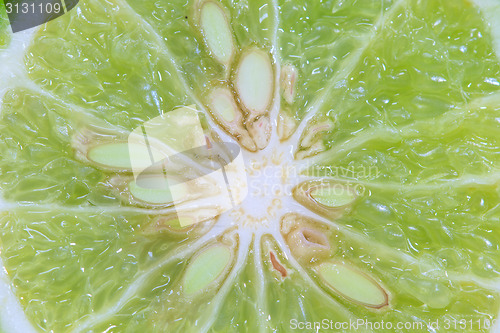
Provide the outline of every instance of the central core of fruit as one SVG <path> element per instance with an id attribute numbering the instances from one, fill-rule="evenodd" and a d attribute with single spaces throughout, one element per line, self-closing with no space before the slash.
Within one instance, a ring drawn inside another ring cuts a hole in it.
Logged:
<path id="1" fill-rule="evenodd" d="M 258 226 L 262 227 L 269 226 L 271 220 L 275 220 L 283 206 L 283 201 L 291 195 L 293 185 L 291 180 L 292 172 L 288 169 L 291 167 L 284 162 L 283 156 L 274 151 L 271 155 L 257 154 L 248 154 L 245 159 L 248 189 L 248 194 L 241 204 L 236 207 L 230 213 L 231 217 L 237 225 L 244 226 L 254 227 Z"/>

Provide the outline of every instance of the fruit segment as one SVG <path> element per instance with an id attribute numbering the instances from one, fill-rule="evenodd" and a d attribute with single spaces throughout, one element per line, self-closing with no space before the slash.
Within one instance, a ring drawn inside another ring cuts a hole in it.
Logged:
<path id="1" fill-rule="evenodd" d="M 109 129 L 91 127 L 83 129 L 75 134 L 72 141 L 72 146 L 75 152 L 76 158 L 83 161 L 91 164 L 99 168 L 117 172 L 132 172 L 131 156 L 136 156 L 148 149 L 140 143 L 127 143 L 127 134 Z M 166 156 L 158 147 L 151 146 L 150 151 L 154 159 L 160 160 Z M 143 158 L 133 161 L 141 168 L 147 168 L 150 164 L 150 159 L 149 154 Z M 169 168 L 174 168 L 174 165 L 169 165 Z"/>
<path id="2" fill-rule="evenodd" d="M 269 253 L 269 257 L 273 268 L 280 273 L 282 278 L 283 278 L 287 277 L 288 273 L 286 269 L 279 261 L 273 251 L 270 251 Z"/>
<path id="3" fill-rule="evenodd" d="M 389 298 L 388 294 L 378 282 L 370 276 L 363 272 L 345 263 L 335 262 L 326 262 L 316 266 L 316 271 L 324 283 L 335 292 L 338 293 L 350 301 L 368 307 L 378 309 L 389 305 Z"/>
<path id="4" fill-rule="evenodd" d="M 226 88 L 215 88 L 209 96 L 209 104 L 215 115 L 218 119 L 225 123 L 231 123 L 239 121 L 241 119 L 241 115 L 235 102 L 232 93 Z"/>
<path id="5" fill-rule="evenodd" d="M 233 56 L 235 47 L 232 34 L 226 14 L 224 10 L 220 5 L 213 1 L 207 1 L 201 5 L 200 14 L 200 26 L 206 43 L 212 55 L 220 62 L 225 65 L 229 64 Z"/>
<path id="6" fill-rule="evenodd" d="M 283 236 L 294 257 L 299 260 L 302 264 L 306 264 L 316 262 L 321 259 L 325 259 L 329 257 L 334 250 L 332 247 L 328 238 L 331 234 L 330 229 L 314 220 L 296 213 L 289 213 L 282 217 L 280 228 Z"/>
<path id="7" fill-rule="evenodd" d="M 107 144 L 96 146 L 90 149 L 87 156 L 89 160 L 97 164 L 102 166 L 106 166 L 111 168 L 124 169 L 131 169 L 130 158 L 128 150 L 128 143 L 118 143 L 116 144 Z"/>
<path id="8" fill-rule="evenodd" d="M 183 293 L 190 295 L 201 291 L 209 286 L 218 279 L 222 275 L 229 265 L 232 256 L 229 248 L 224 245 L 215 245 L 206 249 L 197 256 L 189 265 L 184 276 L 182 284 L 182 289 Z"/>
<path id="9" fill-rule="evenodd" d="M 306 207 L 320 214 L 333 218 L 338 218 L 348 211 L 356 199 L 357 195 L 354 187 L 337 182 L 322 180 L 312 181 L 304 182 L 296 186 L 293 190 L 293 198 Z"/>
<path id="10" fill-rule="evenodd" d="M 208 97 L 208 105 L 209 109 L 215 118 L 223 128 L 236 138 L 240 143 L 243 146 L 250 151 L 255 151 L 256 147 L 254 142 L 247 131 L 242 124 L 242 114 L 235 100 L 232 92 L 227 88 L 219 87 L 212 90 Z"/>
<path id="11" fill-rule="evenodd" d="M 292 104 L 294 100 L 296 94 L 296 90 L 298 75 L 298 71 L 296 67 L 292 65 L 289 64 L 282 66 L 280 79 L 281 83 L 281 94 L 284 99 L 288 104 Z"/>
<path id="12" fill-rule="evenodd" d="M 281 109 L 278 115 L 277 122 L 277 133 L 281 141 L 288 140 L 286 139 L 290 138 L 295 131 L 297 127 L 297 121 L 294 117 L 290 115 L 290 110 L 286 109 Z"/>
<path id="13" fill-rule="evenodd" d="M 252 122 L 247 124 L 247 127 L 250 134 L 258 149 L 263 149 L 268 145 L 271 135 L 271 130 L 272 130 L 270 121 L 267 116 L 262 116 L 256 120 Z"/>
<path id="14" fill-rule="evenodd" d="M 346 188 L 342 187 L 337 187 L 321 186 L 313 188 L 310 192 L 310 196 L 318 203 L 324 206 L 329 207 L 340 207 L 348 205 L 355 199 L 354 193 Z"/>
<path id="15" fill-rule="evenodd" d="M 312 144 L 321 139 L 322 135 L 324 133 L 333 129 L 333 124 L 329 121 L 322 121 L 324 122 L 319 122 L 313 125 L 308 127 L 307 131 L 302 138 L 300 144 L 303 148 L 311 147 Z"/>
<path id="16" fill-rule="evenodd" d="M 169 190 L 165 180 L 157 178 L 155 179 L 151 179 L 152 182 L 162 182 L 166 185 L 162 188 L 146 188 L 138 185 L 136 181 L 131 181 L 128 187 L 130 192 L 135 199 L 142 201 L 148 204 L 159 205 L 173 205 L 173 200 L 172 195 Z"/>
<path id="17" fill-rule="evenodd" d="M 323 142 L 326 132 L 331 131 L 334 127 L 333 123 L 330 120 L 318 121 L 317 120 L 312 122 L 312 124 L 308 124 L 308 126 L 300 139 L 299 148 L 296 154 L 296 158 L 300 160 L 309 157 L 313 156 L 317 154 L 326 150 L 326 148 Z"/>
<path id="18" fill-rule="evenodd" d="M 398 286 L 403 290 L 431 308 L 436 309 L 440 309 L 445 308 L 449 305 L 453 298 L 453 294 L 447 286 L 446 281 L 444 282 L 434 280 L 418 278 L 413 274 L 408 273 L 400 277 L 398 281 Z"/>
<path id="19" fill-rule="evenodd" d="M 308 262 L 314 259 L 327 256 L 329 255 L 330 245 L 325 235 L 318 231 L 310 228 L 299 228 L 290 233 L 287 238 L 287 242 L 290 247 L 293 254 L 297 257 Z"/>
<path id="20" fill-rule="evenodd" d="M 97 167 L 113 171 L 123 171 L 127 172 L 131 171 L 131 167 L 129 151 L 125 136 L 120 133 L 104 130 L 96 130 L 89 128 L 85 128 L 76 133 L 72 139 L 72 147 L 75 152 L 76 158 L 80 160 L 91 164 Z M 133 150 L 138 147 L 132 147 Z"/>
<path id="21" fill-rule="evenodd" d="M 271 102 L 273 93 L 273 70 L 270 55 L 264 51 L 257 48 L 251 48 L 243 53 L 236 68 L 234 82 L 236 90 L 242 105 L 250 114 L 251 119 L 266 113 Z"/>
<path id="22" fill-rule="evenodd" d="M 164 177 L 161 175 L 149 175 L 141 177 L 136 180 L 131 176 L 116 175 L 109 178 L 104 184 L 114 196 L 119 197 L 124 204 L 155 209 L 161 209 L 173 206 L 175 197 L 175 206 L 183 212 L 191 210 L 201 210 L 205 208 L 217 211 L 219 208 L 214 200 L 220 193 L 220 187 L 202 180 L 198 179 L 184 183 L 183 179 L 175 176 Z M 172 182 L 177 185 L 171 186 Z"/>
<path id="23" fill-rule="evenodd" d="M 173 233 L 178 233 L 183 234 L 187 232 L 193 228 L 192 224 L 191 226 L 185 227 L 181 226 L 178 218 L 174 214 L 163 216 L 155 217 L 150 224 L 143 228 L 144 234 L 151 235 L 157 235 L 159 232 L 166 231 Z"/>

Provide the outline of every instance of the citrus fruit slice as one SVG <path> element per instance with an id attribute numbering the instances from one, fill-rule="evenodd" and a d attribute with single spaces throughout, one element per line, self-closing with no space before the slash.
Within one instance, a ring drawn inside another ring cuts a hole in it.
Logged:
<path id="1" fill-rule="evenodd" d="M 294 331 L 489 332 L 495 330 L 500 306 L 500 131 L 500 27 L 497 21 L 500 7 L 490 0 L 367 1 L 256 1 L 236 2 L 221 0 L 165 1 L 82 0 L 74 10 L 38 28 L 12 35 L 0 5 L 0 184 L 2 199 L 0 222 L 0 331 L 11 332 L 282 332 Z M 148 136 L 145 124 L 191 105 L 199 120 L 199 137 L 191 130 L 164 127 L 184 137 L 171 145 L 191 150 L 193 142 L 206 142 L 207 149 L 233 144 L 244 161 L 244 181 L 235 176 L 230 145 L 215 155 L 182 154 L 177 162 L 140 163 L 141 169 L 152 172 L 139 180 L 131 157 L 144 151 L 140 142 L 129 142 L 130 133 L 144 133 L 145 140 L 156 140 L 149 151 L 152 162 L 163 158 L 162 142 Z M 189 179 L 177 193 L 159 187 L 158 171 L 178 181 Z M 231 208 L 223 207 L 211 198 L 219 193 L 231 194 Z M 209 176 L 223 169 L 225 177 L 214 183 Z"/>

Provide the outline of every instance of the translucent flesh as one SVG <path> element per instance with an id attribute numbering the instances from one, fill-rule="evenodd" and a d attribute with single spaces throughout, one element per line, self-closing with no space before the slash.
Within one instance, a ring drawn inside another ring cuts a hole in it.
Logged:
<path id="1" fill-rule="evenodd" d="M 200 9 L 200 26 L 207 44 L 211 51 L 218 60 L 224 64 L 228 64 L 233 55 L 234 50 L 233 39 L 230 29 L 229 23 L 222 8 L 215 2 L 208 1 L 202 5 Z"/>
<path id="2" fill-rule="evenodd" d="M 192 261 L 187 269 L 183 278 L 183 292 L 189 295 L 201 291 L 206 288 L 218 278 L 220 278 L 220 276 L 229 263 L 229 261 L 231 254 L 228 248 L 222 245 L 218 245 L 207 249 Z"/>
<path id="3" fill-rule="evenodd" d="M 5 7 L 4 6 L 0 6 L 0 49 L 2 49 L 6 47 L 10 41 L 11 37 L 11 35 L 8 30 L 10 29 L 9 26 L 9 22 Z"/>
<path id="4" fill-rule="evenodd" d="M 190 263 L 209 241 L 198 233 L 143 233 L 160 213 L 137 206 L 109 184 L 115 173 L 75 159 L 71 141 L 83 123 L 105 124 L 124 133 L 175 107 L 200 103 L 201 97 L 225 79 L 223 65 L 210 54 L 191 21 L 190 1 L 82 1 L 74 11 L 42 27 L 20 61 L 26 72 L 3 91 L 0 127 L 0 185 L 6 205 L 0 221 L 1 258 L 20 304 L 35 330 L 46 332 L 139 332 L 152 332 L 168 328 L 171 332 L 289 331 L 292 318 L 300 322 L 365 318 L 370 321 L 431 323 L 439 319 L 473 320 L 472 332 L 489 332 L 485 324 L 499 313 L 500 243 L 500 131 L 500 67 L 490 26 L 476 6 L 468 1 L 286 1 L 220 1 L 231 17 L 230 24 L 241 53 L 252 46 L 272 51 L 275 62 L 296 66 L 299 76 L 290 113 L 305 121 L 314 114 L 333 119 L 337 125 L 322 141 L 328 151 L 306 160 L 322 171 L 325 177 L 355 184 L 360 194 L 349 213 L 337 219 L 314 217 L 339 231 L 328 236 L 332 258 L 347 262 L 380 281 L 391 294 L 390 305 L 376 313 L 323 286 L 312 265 L 298 263 L 279 234 L 267 238 L 246 229 L 242 231 L 252 241 L 237 243 L 234 266 L 214 287 L 189 300 L 177 292 Z M 12 40 L 4 17 L 0 12 L 0 56 Z M 290 275 L 283 279 L 269 260 L 270 248 Z M 272 144 L 295 148 L 305 126 L 299 127 L 289 140 Z M 221 236 L 226 228 L 216 224 L 211 235 Z M 284 210 L 312 213 L 295 205 Z"/>
<path id="5" fill-rule="evenodd" d="M 320 187 L 312 190 L 311 193 L 312 198 L 321 204 L 330 207 L 338 207 L 347 205 L 351 203 L 355 198 L 354 194 L 346 190 L 340 189 L 342 190 L 337 190 L 334 188 Z"/>
<path id="6" fill-rule="evenodd" d="M 333 288 L 342 295 L 364 305 L 372 307 L 382 307 L 388 304 L 387 295 L 381 286 L 375 281 L 371 277 L 367 276 L 361 272 L 351 268 L 348 264 L 336 263 L 329 263 L 328 262 L 320 265 L 317 270 L 319 275 L 329 287 Z"/>
<path id="7" fill-rule="evenodd" d="M 97 146 L 90 150 L 88 154 L 88 158 L 92 161 L 102 165 L 118 168 L 131 169 L 129 149 L 129 145 L 126 143 L 120 143 L 118 144 L 105 144 Z"/>
<path id="8" fill-rule="evenodd" d="M 259 115 L 265 113 L 271 101 L 273 90 L 273 77 L 271 61 L 266 53 L 260 50 L 252 49 L 244 52 L 236 68 L 235 87 L 241 100 L 241 104 L 252 113 Z"/>

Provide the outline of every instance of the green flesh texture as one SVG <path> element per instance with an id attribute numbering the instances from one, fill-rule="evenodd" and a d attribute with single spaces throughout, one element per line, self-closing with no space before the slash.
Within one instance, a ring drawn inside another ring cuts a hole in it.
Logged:
<path id="1" fill-rule="evenodd" d="M 468 0 L 374 1 L 277 1 L 277 14 L 272 3 L 260 0 L 244 2 L 220 1 L 228 11 L 237 50 L 257 46 L 267 50 L 278 41 L 279 61 L 298 67 L 297 93 L 290 113 L 303 118 L 313 103 L 319 102 L 319 114 L 336 121 L 336 129 L 322 139 L 329 152 L 322 167 L 335 171 L 329 176 L 362 184 L 366 191 L 358 198 L 349 213 L 334 221 L 343 228 L 329 239 L 335 260 L 344 261 L 378 279 L 391 293 L 390 307 L 376 312 L 352 302 L 322 285 L 320 277 L 311 270 L 290 269 L 288 278 L 280 278 L 269 261 L 269 254 L 251 246 L 232 283 L 187 298 L 178 291 L 199 249 L 192 234 L 170 236 L 140 233 L 156 218 L 150 211 L 141 211 L 106 184 L 113 173 L 76 159 L 70 140 L 83 123 L 105 124 L 118 130 L 131 131 L 143 123 L 179 106 L 195 104 L 220 79 L 225 67 L 209 53 L 201 36 L 191 21 L 190 1 L 81 1 L 75 10 L 41 27 L 22 60 L 28 74 L 6 90 L 2 100 L 0 122 L 0 185 L 4 200 L 14 206 L 3 209 L 0 221 L 1 259 L 25 315 L 38 332 L 156 332 L 199 332 L 202 327 L 211 332 L 289 332 L 291 322 L 320 322 L 324 319 L 340 322 L 363 318 L 372 322 L 423 322 L 467 320 L 467 332 L 489 332 L 488 322 L 496 318 L 500 310 L 500 189 L 500 64 L 494 48 L 500 44 L 479 9 Z M 0 56 L 14 39 L 0 5 Z M 276 245 L 276 252 L 284 268 L 294 267 Z M 214 259 L 214 269 L 225 265 L 219 254 Z M 335 204 L 325 197 L 325 206 Z M 277 40 L 272 34 L 278 26 Z"/>
<path id="2" fill-rule="evenodd" d="M 11 35 L 9 32 L 10 28 L 9 27 L 9 20 L 4 6 L 0 6 L 0 50 L 5 48 L 9 43 L 11 39 Z"/>

